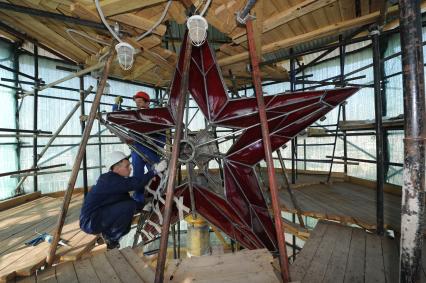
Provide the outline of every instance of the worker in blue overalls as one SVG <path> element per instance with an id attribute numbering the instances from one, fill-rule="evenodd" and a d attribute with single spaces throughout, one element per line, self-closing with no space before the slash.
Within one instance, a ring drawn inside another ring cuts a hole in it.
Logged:
<path id="1" fill-rule="evenodd" d="M 129 195 L 129 191 L 143 192 L 146 185 L 154 176 L 162 172 L 167 168 L 167 164 L 164 160 L 158 163 L 154 164 L 146 174 L 138 177 L 129 177 L 132 169 L 127 155 L 119 151 L 114 151 L 108 155 L 105 164 L 108 172 L 101 175 L 95 184 L 85 197 L 80 216 L 80 228 L 85 232 L 91 234 L 102 234 L 108 249 L 118 248 L 120 238 L 128 233 L 130 229 L 133 216 L 139 204 Z"/>
<path id="2" fill-rule="evenodd" d="M 157 152 L 153 150 L 154 146 L 148 147 L 137 142 L 132 143 L 136 150 L 143 154 L 144 158 L 142 158 L 139 154 L 132 150 L 131 154 L 131 158 L 133 169 L 133 176 L 138 177 L 142 177 L 148 169 L 150 163 L 157 163 L 160 161 L 160 157 Z M 149 108 L 150 98 L 146 92 L 140 91 L 135 94 L 133 98 L 138 109 L 145 109 Z M 160 134 L 151 134 L 150 137 L 154 139 L 156 145 L 160 147 L 164 147 L 165 136 Z M 133 197 L 137 202 L 142 203 L 144 202 L 144 194 L 140 192 L 134 192 Z"/>

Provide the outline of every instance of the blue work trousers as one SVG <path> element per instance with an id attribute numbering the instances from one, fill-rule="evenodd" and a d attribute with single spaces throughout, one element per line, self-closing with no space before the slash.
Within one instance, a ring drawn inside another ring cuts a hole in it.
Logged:
<path id="1" fill-rule="evenodd" d="M 143 177 L 145 173 L 145 167 L 147 167 L 147 171 L 151 170 L 151 165 L 148 163 L 134 151 L 132 151 L 131 154 L 131 158 L 133 170 L 133 176 L 136 177 L 143 178 Z M 154 151 L 136 142 L 133 144 L 137 149 L 137 150 L 144 154 L 149 160 L 151 163 L 155 163 L 159 162 L 160 158 Z M 144 193 L 142 192 L 136 192 L 133 194 L 133 198 L 138 202 L 142 204 L 144 203 Z"/>
<path id="2" fill-rule="evenodd" d="M 130 231 L 132 219 L 137 207 L 136 201 L 132 200 L 126 200 L 124 201 L 118 202 L 101 208 L 97 211 L 91 215 L 90 219 L 85 219 L 80 222 L 81 229 L 87 233 L 92 234 L 97 234 L 101 233 L 107 240 L 117 242 L 119 241 L 121 237 L 125 235 Z"/>

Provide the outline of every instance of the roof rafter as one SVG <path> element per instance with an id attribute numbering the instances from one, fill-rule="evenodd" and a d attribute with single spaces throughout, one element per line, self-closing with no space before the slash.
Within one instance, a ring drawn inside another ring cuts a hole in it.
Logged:
<path id="1" fill-rule="evenodd" d="M 289 48 L 298 44 L 309 42 L 309 41 L 335 34 L 339 34 L 345 31 L 365 25 L 375 23 L 380 16 L 380 10 L 375 12 L 371 13 L 364 16 L 349 20 L 340 22 L 320 28 L 310 32 L 289 38 L 284 39 L 264 45 L 262 48 L 262 54 L 269 54 L 283 48 Z M 247 60 L 249 56 L 248 50 L 239 54 L 219 59 L 218 62 L 221 66 L 225 66 Z M 394 6 L 388 9 L 388 14 L 394 14 L 398 12 L 398 7 Z M 426 7 L 426 1 L 423 1 L 421 6 L 423 11 Z"/>

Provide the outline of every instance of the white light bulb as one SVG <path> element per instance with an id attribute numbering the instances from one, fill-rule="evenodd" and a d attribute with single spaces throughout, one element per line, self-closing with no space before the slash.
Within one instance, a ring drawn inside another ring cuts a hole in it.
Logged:
<path id="1" fill-rule="evenodd" d="M 120 42 L 122 43 L 118 43 L 115 47 L 117 54 L 118 60 L 120 65 L 123 70 L 130 70 L 133 64 L 134 58 L 134 48 L 130 44 L 125 42 Z"/>
<path id="2" fill-rule="evenodd" d="M 206 20 L 206 19 L 199 15 L 195 15 L 188 18 L 187 23 L 187 27 L 189 31 L 189 37 L 191 40 L 193 45 L 196 46 L 201 46 L 205 41 L 207 36 L 207 32 L 208 24 Z"/>

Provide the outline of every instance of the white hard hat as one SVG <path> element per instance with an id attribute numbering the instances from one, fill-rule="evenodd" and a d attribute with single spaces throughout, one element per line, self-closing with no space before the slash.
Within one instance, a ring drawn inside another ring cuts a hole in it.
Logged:
<path id="1" fill-rule="evenodd" d="M 112 166 L 121 161 L 124 159 L 128 159 L 129 157 L 122 152 L 120 151 L 114 151 L 110 153 L 109 153 L 106 158 L 105 165 L 108 171 L 110 170 Z"/>

